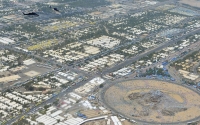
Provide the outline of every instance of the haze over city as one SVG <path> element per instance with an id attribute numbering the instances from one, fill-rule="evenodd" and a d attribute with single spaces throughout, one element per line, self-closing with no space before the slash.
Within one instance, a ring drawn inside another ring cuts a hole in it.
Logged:
<path id="1" fill-rule="evenodd" d="M 200 16 L 200 0 L 0 0 L 0 115 L 0 125 L 200 125 Z"/>

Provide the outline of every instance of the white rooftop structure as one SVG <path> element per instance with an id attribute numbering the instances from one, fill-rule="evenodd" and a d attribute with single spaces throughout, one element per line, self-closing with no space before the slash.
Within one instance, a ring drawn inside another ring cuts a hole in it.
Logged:
<path id="1" fill-rule="evenodd" d="M 77 94 L 76 94 L 72 92 L 68 94 L 70 95 L 68 96 L 72 96 L 71 97 L 78 100 L 82 98 L 82 97 Z"/>
<path id="2" fill-rule="evenodd" d="M 82 119 L 80 118 L 72 118 L 67 120 L 63 123 L 66 123 L 68 125 L 77 125 L 85 120 Z"/>
<path id="3" fill-rule="evenodd" d="M 105 80 L 99 77 L 97 77 L 93 79 L 89 82 L 91 83 L 100 85 L 101 84 L 105 82 Z"/>
<path id="4" fill-rule="evenodd" d="M 57 120 L 47 115 L 43 115 L 39 117 L 35 120 L 38 122 L 40 122 L 46 125 L 53 125 L 57 123 Z"/>
<path id="5" fill-rule="evenodd" d="M 55 124 L 56 125 L 68 125 L 62 122 L 60 122 Z"/>
<path id="6" fill-rule="evenodd" d="M 95 106 L 94 108 L 88 100 L 84 101 L 79 102 L 85 107 L 89 109 L 96 109 L 96 108 Z"/>
<path id="7" fill-rule="evenodd" d="M 15 41 L 5 37 L 0 37 L 0 43 L 6 44 L 15 43 Z"/>
<path id="8" fill-rule="evenodd" d="M 26 65 L 31 65 L 35 63 L 36 63 L 33 59 L 29 59 L 22 62 Z"/>
<path id="9" fill-rule="evenodd" d="M 62 113 L 62 110 L 59 110 L 51 114 L 51 117 L 54 117 Z"/>
<path id="10" fill-rule="evenodd" d="M 101 36 L 101 37 L 94 39 L 93 39 L 89 41 L 86 42 L 89 44 L 99 46 L 107 48 L 111 48 L 115 46 L 120 44 L 120 41 L 117 39 L 111 37 L 105 36 Z"/>
<path id="11" fill-rule="evenodd" d="M 112 122 L 113 120 L 114 125 L 122 125 L 122 124 L 117 117 L 118 116 L 111 116 Z"/>

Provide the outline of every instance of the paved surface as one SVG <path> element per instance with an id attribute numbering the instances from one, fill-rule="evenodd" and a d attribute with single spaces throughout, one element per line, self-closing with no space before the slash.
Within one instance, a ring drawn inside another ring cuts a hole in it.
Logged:
<path id="1" fill-rule="evenodd" d="M 170 45 L 171 44 L 172 44 L 181 40 L 188 36 L 189 36 L 196 33 L 200 32 L 200 28 L 198 29 L 197 29 L 191 32 L 187 33 L 181 37 L 174 40 L 171 40 L 167 42 L 157 46 L 157 47 L 154 48 L 150 50 L 145 51 L 145 52 L 133 57 L 129 59 L 114 67 L 104 70 L 102 73 L 105 74 L 116 71 L 117 70 L 133 63 L 133 62 L 138 60 L 141 59 L 141 58 L 146 56 L 150 54 L 151 53 L 156 52 Z"/>
<path id="2" fill-rule="evenodd" d="M 83 71 L 74 68 L 54 61 L 50 61 L 51 64 L 60 66 L 65 69 L 68 69 L 74 72 L 79 73 L 83 75 L 88 77 L 88 79 L 89 80 L 80 82 L 74 86 L 70 87 L 72 88 L 65 89 L 57 95 L 46 101 L 37 106 L 36 106 L 29 111 L 22 114 L 8 121 L 7 124 L 8 125 L 12 124 L 14 122 L 23 116 L 35 111 L 39 110 L 40 107 L 42 107 L 47 104 L 50 103 L 54 102 L 56 99 L 61 97 L 66 94 L 83 85 L 93 78 L 99 76 L 103 75 L 102 74 L 106 75 L 105 74 L 112 72 L 116 70 L 124 67 L 131 64 L 133 62 L 153 52 L 158 51 L 169 45 L 181 40 L 186 37 L 193 34 L 200 32 L 200 29 L 195 29 L 197 30 L 188 33 L 179 38 L 162 44 L 150 50 L 148 50 L 143 53 L 133 57 L 121 63 L 120 64 L 108 69 L 106 69 L 102 72 L 101 72 L 94 74 L 91 75 Z M 40 59 L 45 62 L 49 62 L 49 60 L 34 54 L 24 52 L 13 47 L 15 47 L 16 46 L 4 45 L 0 45 L 0 48 L 4 48 L 8 49 L 21 53 L 23 53 L 31 57 L 37 58 Z M 156 7 L 157 6 L 163 5 L 169 3 L 174 2 L 176 1 L 172 0 L 170 1 L 159 3 L 155 5 L 142 8 L 130 12 L 130 14 L 133 13 L 140 12 L 142 11 L 151 9 Z M 134 40 L 136 41 L 133 41 L 117 47 L 108 51 L 106 51 L 103 53 L 100 54 L 102 55 L 106 54 L 109 52 L 114 51 L 122 47 L 132 44 L 138 40 Z M 70 30 L 70 31 L 74 30 L 78 30 L 82 28 L 85 28 L 91 26 L 88 24 L 86 24 L 79 27 L 76 27 Z M 109 18 L 105 20 L 102 20 L 98 22 L 96 22 L 96 26 L 99 22 L 104 21 L 112 19 L 112 18 Z M 90 58 L 93 58 L 98 56 L 100 55 L 96 55 L 92 57 Z M 186 22 L 189 20 L 183 20 Z M 111 109 L 113 108 L 111 107 L 107 107 Z M 117 17 L 113 18 L 114 20 Z M 56 70 L 53 72 L 57 71 L 59 70 Z M 105 103 L 104 100 L 103 103 Z M 23 82 L 22 84 L 24 84 Z"/>
<path id="3" fill-rule="evenodd" d="M 118 83 L 126 81 L 135 80 L 143 80 L 146 78 L 140 78 L 134 79 L 136 78 L 130 78 L 126 79 L 122 78 L 123 79 L 120 79 L 112 81 L 108 81 L 109 84 L 106 84 L 103 89 L 102 88 L 99 94 L 99 100 L 102 105 L 108 109 L 110 109 L 113 114 L 116 115 L 120 115 L 127 119 L 133 120 L 137 122 L 138 125 L 145 125 L 143 124 L 150 125 L 184 125 L 189 122 L 191 122 L 198 121 L 200 118 L 200 116 L 196 118 L 186 121 L 182 122 L 166 123 L 149 122 L 138 120 L 133 119 L 128 116 L 127 117 L 124 113 L 123 115 L 122 113 L 117 111 L 112 107 L 108 104 L 104 97 L 105 93 L 107 90 L 108 89 L 115 84 Z M 187 86 L 183 84 L 180 85 L 184 87 L 185 87 L 194 91 L 200 95 L 200 92 L 196 90 L 192 89 Z M 176 84 L 178 83 L 175 82 L 170 82 Z M 152 80 L 151 78 L 150 80 Z M 160 79 L 159 81 L 161 81 Z"/>
<path id="4" fill-rule="evenodd" d="M 104 70 L 102 73 L 102 74 L 106 74 L 114 71 L 130 64 L 134 61 L 135 61 L 153 52 L 159 51 L 160 50 L 169 45 L 174 43 L 175 42 L 179 41 L 188 36 L 199 32 L 200 30 L 200 29 L 195 29 L 197 30 L 188 33 L 177 39 L 169 41 L 170 42 L 164 43 L 162 44 L 157 47 L 154 48 L 136 56 L 129 59 L 120 64 L 108 69 Z M 72 91 L 76 88 L 77 88 L 83 85 L 96 76 L 102 75 L 100 74 L 95 74 L 93 75 L 88 77 L 88 80 L 77 84 L 76 86 L 70 88 L 63 91 L 57 95 L 48 100 L 37 106 L 33 108 L 29 111 L 24 113 L 13 119 L 7 122 L 7 125 L 9 125 L 11 124 L 18 119 L 25 115 L 28 115 L 28 113 L 35 111 L 39 109 L 39 107 L 42 107 L 48 103 L 52 103 L 57 98 L 59 98 L 63 96 L 63 95 Z M 11 46 L 0 46 L 0 48 L 4 48 L 11 49 L 17 52 L 21 52 L 23 51 L 18 50 Z M 46 62 L 47 60 L 37 55 L 32 54 L 27 54 L 30 56 L 35 57 L 33 58 L 38 58 Z M 71 67 L 64 66 L 64 68 L 70 69 L 70 70 L 75 72 L 79 72 L 79 70 L 74 69 Z M 55 64 L 61 65 L 56 62 L 52 62 L 52 64 L 57 65 Z M 82 72 L 80 73 L 82 73 L 87 76 L 88 76 L 88 73 Z M 105 100 L 101 100 L 104 102 L 102 103 L 107 103 L 103 101 Z M 110 106 L 109 109 L 112 109 L 114 111 Z M 23 52 L 24 53 L 26 54 L 28 53 Z"/>
<path id="5" fill-rule="evenodd" d="M 150 50 L 148 50 L 143 53 L 129 59 L 125 61 L 120 64 L 108 69 L 104 70 L 102 73 L 103 74 L 106 74 L 112 72 L 116 70 L 124 67 L 131 64 L 132 62 L 137 60 L 145 56 L 150 54 L 151 53 L 158 51 L 164 48 L 165 47 L 169 46 L 169 45 L 179 41 L 190 35 L 200 32 L 200 29 L 197 29 L 191 32 L 187 33 L 181 37 L 174 40 L 169 40 L 171 41 L 162 44 Z M 9 125 L 13 123 L 15 121 L 21 117 L 25 115 L 28 115 L 28 113 L 35 111 L 39 109 L 39 107 L 41 107 L 48 103 L 51 103 L 56 100 L 55 99 L 63 96 L 63 95 L 72 91 L 76 88 L 77 88 L 83 85 L 96 76 L 100 76 L 101 74 L 101 73 L 93 74 L 94 75 L 87 75 L 89 74 L 78 70 L 71 67 L 65 66 L 63 66 L 64 68 L 69 69 L 72 71 L 82 73 L 84 73 L 82 74 L 88 76 L 88 80 L 84 82 L 79 83 L 75 86 L 69 89 L 67 89 L 63 91 L 54 97 L 53 97 L 45 102 L 44 102 L 40 105 L 37 106 L 33 108 L 28 112 L 24 113 L 13 119 L 7 122 L 7 125 Z M 3 45 L 5 46 L 0 46 L 0 48 L 4 48 L 11 49 L 17 52 L 21 52 L 23 51 L 21 51 L 17 49 L 12 46 L 7 46 Z M 33 58 L 38 58 L 46 62 L 48 61 L 48 60 L 41 57 L 37 55 L 32 54 L 28 54 L 30 56 L 35 57 Z M 54 65 L 61 65 L 61 66 L 63 65 L 52 61 L 51 63 Z M 27 54 L 27 53 L 24 52 L 23 53 Z M 108 108 L 112 109 L 111 107 Z"/>
<path id="6" fill-rule="evenodd" d="M 62 97 L 66 94 L 72 92 L 74 89 L 84 85 L 86 83 L 90 80 L 92 79 L 87 79 L 89 80 L 78 83 L 76 86 L 71 86 L 71 87 L 67 89 L 67 88 L 62 91 L 58 94 L 44 102 L 37 106 L 36 106 L 28 111 L 29 112 L 25 112 L 18 116 L 12 119 L 6 123 L 6 125 L 10 125 L 14 122 L 19 119 L 23 116 L 25 116 L 32 112 L 35 112 L 39 110 L 40 108 L 41 107 L 42 107 L 49 103 L 53 103 L 57 98 L 61 98 Z"/>

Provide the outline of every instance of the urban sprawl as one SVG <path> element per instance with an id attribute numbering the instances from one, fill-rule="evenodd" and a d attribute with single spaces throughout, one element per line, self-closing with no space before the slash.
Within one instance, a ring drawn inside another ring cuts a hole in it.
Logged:
<path id="1" fill-rule="evenodd" d="M 182 0 L 180 1 L 174 0 L 1 0 L 0 3 L 0 113 L 0 125 L 137 125 L 200 125 L 200 120 L 200 89 L 200 8 L 189 5 Z M 189 96 L 183 94 L 191 92 Z M 198 5 L 200 2 L 196 1 Z"/>

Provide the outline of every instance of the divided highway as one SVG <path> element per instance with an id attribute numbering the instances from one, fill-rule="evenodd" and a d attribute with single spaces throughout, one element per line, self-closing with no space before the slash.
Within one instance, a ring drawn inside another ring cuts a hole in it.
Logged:
<path id="1" fill-rule="evenodd" d="M 73 91 L 75 89 L 83 85 L 89 81 L 94 77 L 97 76 L 101 76 L 99 75 L 104 74 L 102 75 L 112 72 L 116 70 L 124 67 L 131 64 L 132 62 L 140 59 L 145 56 L 149 55 L 149 54 L 160 50 L 164 48 L 165 47 L 169 46 L 169 45 L 179 41 L 185 38 L 186 37 L 200 32 L 200 28 L 198 29 L 197 29 L 184 35 L 181 37 L 174 40 L 171 40 L 156 47 L 143 53 L 133 57 L 125 61 L 120 64 L 113 67 L 105 70 L 100 74 L 101 73 L 97 74 L 94 74 L 87 79 L 89 80 L 80 82 L 75 86 L 73 86 L 67 89 L 65 89 L 58 94 L 48 100 L 37 106 L 31 109 L 31 110 L 20 115 L 15 118 L 11 119 L 13 120 L 8 121 L 6 125 L 10 125 L 15 121 L 21 118 L 22 116 L 27 115 L 32 112 L 38 111 L 37 110 L 41 107 L 42 107 L 47 104 L 50 103 L 54 102 L 56 99 L 61 97 L 66 94 L 68 94 L 68 93 Z"/>
<path id="2" fill-rule="evenodd" d="M 116 65 L 113 67 L 106 69 L 101 72 L 94 74 L 90 75 L 86 72 L 74 68 L 70 66 L 67 66 L 63 64 L 54 61 L 50 61 L 50 63 L 54 65 L 58 65 L 65 69 L 68 69 L 74 72 L 76 72 L 88 77 L 88 80 L 77 83 L 76 86 L 71 86 L 70 88 L 66 89 L 65 89 L 58 94 L 54 96 L 46 101 L 42 102 L 41 104 L 34 107 L 27 112 L 25 112 L 18 116 L 10 120 L 6 123 L 6 125 L 10 125 L 14 122 L 22 117 L 22 116 L 27 115 L 32 112 L 39 110 L 39 108 L 49 103 L 53 103 L 57 98 L 60 98 L 67 94 L 71 92 L 75 89 L 81 86 L 82 86 L 93 78 L 99 76 L 107 74 L 112 72 L 129 65 L 143 57 L 147 56 L 152 53 L 160 50 L 168 46 L 185 38 L 186 37 L 200 32 L 200 28 L 185 34 L 182 36 L 176 39 L 171 40 L 167 42 L 160 44 L 154 48 L 146 51 L 136 56 L 132 57 L 117 65 Z M 14 46 L 6 45 L 0 45 L 0 48 L 4 48 L 21 53 L 23 53 L 31 57 L 32 57 L 40 59 L 45 62 L 49 62 L 49 60 L 37 55 L 25 52 L 15 48 Z M 172 2 L 174 2 L 174 0 L 166 2 L 156 4 L 156 5 L 151 6 L 142 8 L 143 9 L 138 9 L 131 12 L 131 13 L 142 12 L 140 11 L 151 9 L 156 7 L 157 6 L 163 5 Z M 121 48 L 122 47 L 129 45 L 131 45 L 136 42 L 138 42 L 138 39 L 128 43 L 127 43 L 102 53 L 100 54 L 103 55 L 104 55 L 110 52 L 115 51 Z M 70 30 L 78 30 L 82 28 L 88 27 L 91 25 L 87 24 L 86 25 L 74 28 Z M 94 58 L 101 55 L 98 54 L 90 58 Z M 110 17 L 109 19 L 103 20 L 103 21 L 110 20 Z M 98 21 L 100 22 L 95 23 L 97 24 L 102 21 Z"/>
<path id="3" fill-rule="evenodd" d="M 167 42 L 163 43 L 152 49 L 145 51 L 145 52 L 131 58 L 121 63 L 120 64 L 113 67 L 107 69 L 103 71 L 102 70 L 102 74 L 106 74 L 112 72 L 113 72 L 119 69 L 129 65 L 133 63 L 133 62 L 138 60 L 154 52 L 156 52 L 168 46 L 181 40 L 182 40 L 188 36 L 195 34 L 200 32 L 200 28 L 199 28 L 195 30 L 185 34 L 185 35 L 182 36 L 178 38 L 173 40 L 173 39 Z"/>

